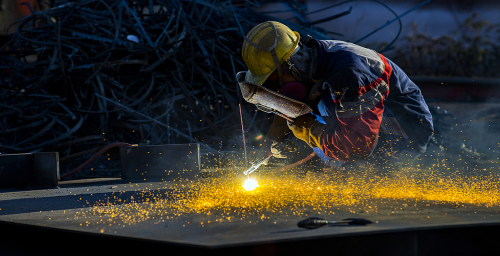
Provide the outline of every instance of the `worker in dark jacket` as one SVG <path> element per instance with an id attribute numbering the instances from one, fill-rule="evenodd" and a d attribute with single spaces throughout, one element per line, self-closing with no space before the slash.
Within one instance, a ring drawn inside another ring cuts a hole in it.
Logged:
<path id="1" fill-rule="evenodd" d="M 275 157 L 283 157 L 278 146 L 285 135 L 291 132 L 299 139 L 305 141 L 327 163 L 337 168 L 348 165 L 375 163 L 384 166 L 389 163 L 399 165 L 413 161 L 424 152 L 433 133 L 432 117 L 422 95 L 420 90 L 397 65 L 376 51 L 343 41 L 306 39 L 303 44 L 299 43 L 300 35 L 280 23 L 274 21 L 261 23 L 253 28 L 246 37 L 242 49 L 242 56 L 248 68 L 245 78 L 249 82 L 263 86 L 291 98 L 308 104 L 313 110 L 311 114 L 299 116 L 292 123 L 276 115 L 266 138 L 273 142 L 271 150 Z"/>

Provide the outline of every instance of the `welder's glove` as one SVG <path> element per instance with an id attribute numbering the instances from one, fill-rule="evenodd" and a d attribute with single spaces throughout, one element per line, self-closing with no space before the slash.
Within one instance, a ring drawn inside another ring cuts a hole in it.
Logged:
<path id="1" fill-rule="evenodd" d="M 282 153 L 282 149 L 283 147 L 281 146 L 282 142 L 277 142 L 279 141 L 272 140 L 271 143 L 270 152 L 266 150 L 266 157 L 270 155 L 272 152 L 273 156 L 273 157 L 280 158 L 286 158 L 287 156 L 283 154 Z M 269 163 L 269 159 L 268 159 L 262 163 L 264 164 L 262 165 L 268 165 Z"/>
<path id="2" fill-rule="evenodd" d="M 314 115 L 308 114 L 297 117 L 294 122 L 286 121 L 289 128 L 297 138 L 306 142 L 311 148 L 320 147 L 321 136 L 324 129 L 325 125 L 317 121 Z"/>
<path id="3" fill-rule="evenodd" d="M 297 149 L 297 145 L 289 140 L 286 140 L 281 142 L 273 141 L 270 149 L 270 153 L 266 153 L 266 158 L 271 152 L 273 155 L 273 157 L 280 158 L 288 158 L 286 157 L 288 156 L 283 153 L 291 152 L 295 152 Z M 263 162 L 263 165 L 267 165 L 269 161 L 269 158 L 267 161 Z"/>
<path id="4" fill-rule="evenodd" d="M 266 153 L 266 157 L 267 156 L 272 153 L 274 153 L 273 157 L 282 158 L 286 158 L 286 156 L 282 154 L 280 147 L 282 141 L 285 136 L 291 132 L 287 124 L 287 120 L 279 116 L 275 115 L 273 121 L 269 130 L 266 136 L 266 142 L 267 140 L 266 146 L 269 151 L 270 148 L 270 153 Z M 262 164 L 266 165 L 268 164 L 268 160 Z"/>
<path id="5" fill-rule="evenodd" d="M 280 158 L 287 158 L 287 156 L 283 154 L 284 152 L 283 148 L 284 148 L 281 144 L 284 142 L 272 141 L 271 149 L 271 153 L 273 153 L 273 157 Z"/>

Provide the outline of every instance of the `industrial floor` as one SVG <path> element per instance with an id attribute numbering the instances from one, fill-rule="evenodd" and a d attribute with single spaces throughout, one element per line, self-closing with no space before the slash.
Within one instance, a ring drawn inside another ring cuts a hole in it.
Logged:
<path id="1" fill-rule="evenodd" d="M 176 194 L 189 192 L 193 184 L 214 182 L 210 178 L 187 181 L 124 181 L 118 178 L 61 181 L 58 188 L 41 190 L 15 189 L 0 190 L 0 239 L 1 255 L 104 255 L 111 253 L 123 253 L 128 254 L 161 250 L 156 253 L 170 255 L 216 251 L 221 254 L 266 255 L 277 255 L 327 251 L 353 255 L 477 255 L 495 250 L 499 254 L 500 248 L 494 245 L 500 236 L 500 204 L 487 205 L 411 199 L 371 198 L 359 203 L 322 205 L 320 210 L 310 205 L 270 207 L 264 203 L 259 210 L 252 211 L 240 205 L 239 211 L 223 207 L 210 210 L 202 207 L 193 211 L 179 210 L 175 200 L 181 200 Z M 297 227 L 297 222 L 309 217 L 320 217 L 330 220 L 341 220 L 347 218 L 364 218 L 374 223 L 366 225 L 330 225 L 310 230 Z M 291 186 L 304 186 L 300 180 Z M 244 198 L 259 198 L 259 194 Z M 240 194 L 249 192 L 237 190 Z"/>

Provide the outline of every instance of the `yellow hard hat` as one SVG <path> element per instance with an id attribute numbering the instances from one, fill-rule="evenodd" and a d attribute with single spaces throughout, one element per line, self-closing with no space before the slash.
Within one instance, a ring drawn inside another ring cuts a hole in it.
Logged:
<path id="1" fill-rule="evenodd" d="M 249 70 L 246 74 L 245 80 L 255 84 L 262 85 L 273 72 L 278 69 L 281 84 L 282 83 L 281 64 L 289 58 L 297 48 L 300 38 L 299 33 L 292 30 L 285 25 L 275 21 L 267 21 L 256 26 L 248 33 L 242 47 L 242 57 Z"/>

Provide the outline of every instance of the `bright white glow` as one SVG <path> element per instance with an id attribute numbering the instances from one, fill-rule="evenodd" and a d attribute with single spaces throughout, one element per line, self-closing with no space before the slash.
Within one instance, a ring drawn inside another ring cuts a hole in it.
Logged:
<path id="1" fill-rule="evenodd" d="M 243 187 L 247 190 L 253 190 L 258 187 L 259 187 L 259 186 L 256 180 L 254 179 L 248 179 L 244 182 Z"/>

